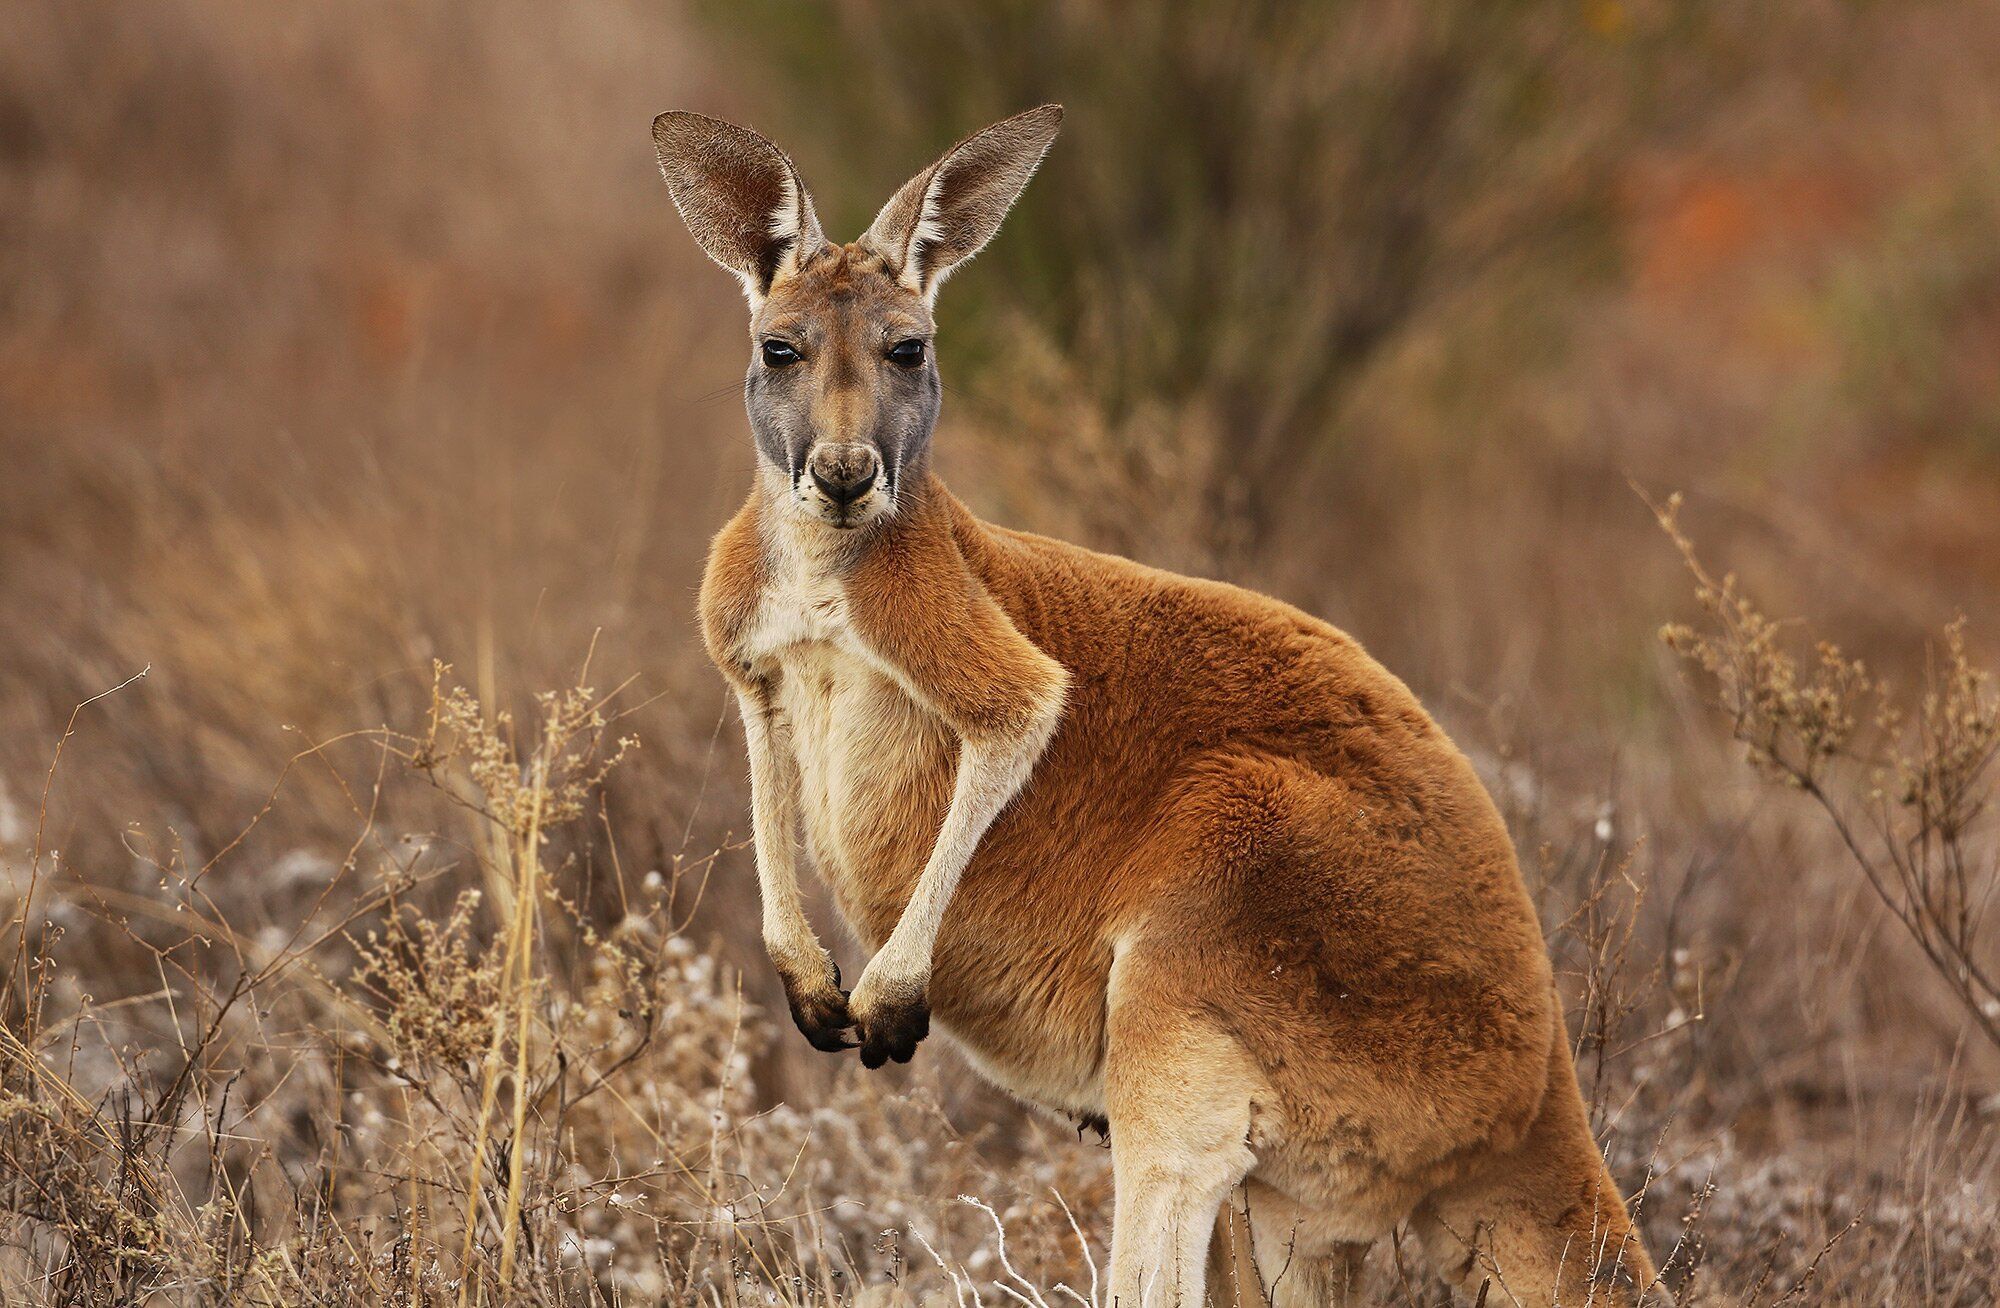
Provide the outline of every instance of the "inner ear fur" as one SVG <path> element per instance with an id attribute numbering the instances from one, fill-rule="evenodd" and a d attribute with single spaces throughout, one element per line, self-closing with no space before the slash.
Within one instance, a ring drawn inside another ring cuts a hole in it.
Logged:
<path id="1" fill-rule="evenodd" d="M 930 299 L 947 275 L 987 245 L 1055 139 L 1064 113 L 1060 105 L 1049 104 L 1012 116 L 963 140 L 900 188 L 879 213 L 862 241 L 888 262 L 907 286 Z"/>
<path id="2" fill-rule="evenodd" d="M 753 303 L 767 294 L 776 278 L 805 254 L 826 244 L 812 201 L 789 157 L 762 136 L 733 124 L 691 112 L 677 111 L 660 114 L 652 126 L 658 161 L 674 203 L 696 241 L 714 261 L 737 276 Z"/>

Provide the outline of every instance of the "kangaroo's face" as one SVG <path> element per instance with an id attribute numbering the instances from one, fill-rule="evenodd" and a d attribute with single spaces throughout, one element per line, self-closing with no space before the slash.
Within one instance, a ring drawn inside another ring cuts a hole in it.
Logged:
<path id="1" fill-rule="evenodd" d="M 770 469 L 783 474 L 788 498 L 799 510 L 837 527 L 858 527 L 894 510 L 898 488 L 907 470 L 921 466 L 940 407 L 940 385 L 932 349 L 932 319 L 926 299 L 902 284 L 878 254 L 858 244 L 844 247 L 827 246 L 803 259 L 796 271 L 776 282 L 751 317 L 752 355 L 745 385 L 747 407 L 759 454 Z"/>
<path id="2" fill-rule="evenodd" d="M 739 277 L 751 308 L 751 358 L 744 391 L 752 429 L 765 474 L 795 513 L 836 528 L 856 529 L 894 514 L 907 475 L 922 467 L 940 408 L 941 388 L 934 357 L 932 305 L 943 279 L 986 244 L 1052 142 L 1062 116 L 1059 106 L 1043 106 L 990 127 L 960 143 L 898 190 L 862 237 L 847 246 L 828 243 L 811 201 L 790 160 L 761 136 L 726 123 L 690 113 L 664 113 L 653 124 L 659 159 L 673 199 L 698 242 L 714 260 Z"/>

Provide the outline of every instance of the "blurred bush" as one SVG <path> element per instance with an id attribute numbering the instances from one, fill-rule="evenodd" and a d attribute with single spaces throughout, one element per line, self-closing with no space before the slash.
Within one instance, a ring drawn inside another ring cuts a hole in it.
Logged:
<path id="1" fill-rule="evenodd" d="M 1814 505 L 1880 473 L 1885 448 L 1906 480 L 1941 455 L 2000 493 L 2000 466 L 1984 439 L 2000 387 L 1987 228 L 1996 152 L 1972 91 L 1997 39 L 1970 7 L 1531 1 L 1441 6 L 1401 0 L 1151 6 L 1106 2 L 914 8 L 861 0 L 811 7 L 758 1 L 696 8 L 742 75 L 741 113 L 795 152 L 836 234 L 853 235 L 900 180 L 968 130 L 1037 101 L 1067 104 L 1065 135 L 1002 235 L 940 300 L 949 401 L 944 466 L 990 512 L 1157 561 L 1256 580 L 1352 624 L 1422 683 L 1481 685 L 1523 655 L 1504 629 L 1535 613 L 1540 680 L 1558 673 L 1629 727 L 1647 628 L 1635 615 L 1670 603 L 1674 582 L 1625 479 L 1685 486 L 1728 505 L 1761 551 L 1825 536 Z M 1905 594 L 1851 597 L 1859 621 L 1944 619 Z M 1936 518 L 1890 496 L 1880 548 L 1906 512 Z M 2000 536 L 1987 533 L 1978 556 L 2000 560 Z M 1412 627 L 1413 605 L 1448 627 Z"/>
<path id="2" fill-rule="evenodd" d="M 927 160 L 959 133 L 1044 99 L 1069 105 L 1065 136 L 981 271 L 943 297 L 953 359 L 994 421 L 1087 403 L 1109 449 L 1087 472 L 1124 481 L 1084 496 L 1128 510 L 1125 519 L 1092 524 L 1127 541 L 1157 531 L 1162 510 L 1184 519 L 1192 543 L 1215 551 L 1267 549 L 1303 468 L 1337 457 L 1354 437 L 1341 417 L 1357 378 L 1416 325 L 1449 314 L 1501 277 L 1561 289 L 1615 268 L 1614 165 L 1650 107 L 1649 85 L 1663 59 L 1717 23 L 1699 10 L 1636 30 L 1617 4 L 1581 8 L 1570 0 L 1460 6 L 1369 0 L 1338 3 L 1036 4 L 919 8 L 855 0 L 830 7 L 767 3 L 708 6 L 711 21 L 784 88 L 759 113 L 812 164 L 835 164 L 822 203 L 839 230 L 865 226 L 865 205 L 901 180 L 884 167 Z M 1071 432 L 1032 427 L 1017 433 L 1060 460 Z"/>

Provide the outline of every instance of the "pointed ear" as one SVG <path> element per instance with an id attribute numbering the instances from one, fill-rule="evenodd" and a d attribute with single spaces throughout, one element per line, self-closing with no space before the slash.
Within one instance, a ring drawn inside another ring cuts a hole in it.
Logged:
<path id="1" fill-rule="evenodd" d="M 1060 127 L 1063 111 L 1060 105 L 1044 105 L 999 122 L 957 144 L 933 165 L 906 183 L 880 212 L 862 242 L 884 257 L 909 287 L 931 300 L 945 277 L 987 244 L 1048 150 Z"/>
<path id="2" fill-rule="evenodd" d="M 676 207 L 698 243 L 715 262 L 738 276 L 753 307 L 768 293 L 775 279 L 826 243 L 811 200 L 789 158 L 763 137 L 732 124 L 690 112 L 667 112 L 654 120 L 653 131 L 659 164 Z"/>

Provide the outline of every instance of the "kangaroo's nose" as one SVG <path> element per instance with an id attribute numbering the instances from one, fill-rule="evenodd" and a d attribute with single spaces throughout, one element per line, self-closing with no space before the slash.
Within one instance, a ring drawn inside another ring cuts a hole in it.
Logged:
<path id="1" fill-rule="evenodd" d="M 815 487 L 837 506 L 844 507 L 866 495 L 874 486 L 880 471 L 880 459 L 869 445 L 822 445 L 815 448 L 808 460 L 808 469 Z"/>

